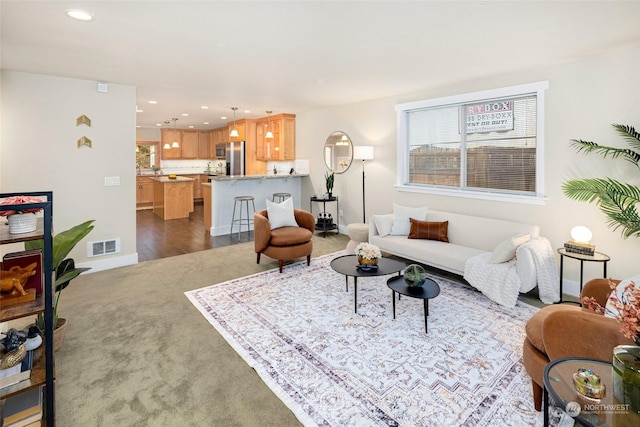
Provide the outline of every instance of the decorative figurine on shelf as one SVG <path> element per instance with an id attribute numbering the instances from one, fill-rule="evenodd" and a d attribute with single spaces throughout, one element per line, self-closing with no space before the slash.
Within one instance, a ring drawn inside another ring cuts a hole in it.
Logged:
<path id="1" fill-rule="evenodd" d="M 26 341 L 26 337 L 24 335 L 14 328 L 10 328 L 5 334 L 5 338 L 0 341 L 4 346 L 5 350 L 8 352 L 13 351 Z"/>
<path id="2" fill-rule="evenodd" d="M 36 274 L 37 263 L 33 263 L 25 267 L 13 266 L 7 271 L 4 270 L 0 271 L 0 297 L 19 294 L 23 296 L 28 294 L 23 288 L 28 278 Z"/>

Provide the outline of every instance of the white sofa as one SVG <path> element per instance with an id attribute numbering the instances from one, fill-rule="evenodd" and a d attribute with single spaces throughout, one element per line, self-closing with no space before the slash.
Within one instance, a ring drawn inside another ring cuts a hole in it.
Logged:
<path id="1" fill-rule="evenodd" d="M 528 292 L 537 286 L 541 272 L 545 275 L 546 293 L 552 292 L 551 287 L 558 287 L 553 284 L 555 269 L 555 257 L 546 239 L 539 237 L 540 229 L 538 225 L 432 210 L 423 207 L 426 218 L 411 217 L 422 221 L 437 222 L 448 221 L 448 242 L 423 239 L 408 239 L 408 233 L 388 234 L 391 228 L 389 224 L 398 218 L 398 214 L 374 215 L 369 222 L 369 242 L 379 247 L 382 251 L 457 274 L 462 276 L 491 299 L 505 305 L 514 305 L 519 292 Z M 523 234 L 544 242 L 542 256 L 537 256 L 534 248 L 534 252 L 517 249 L 519 255 L 515 258 L 516 246 L 512 247 L 512 259 L 502 263 L 493 263 L 492 256 L 504 242 Z M 504 283 L 498 282 L 508 282 L 512 285 L 510 295 L 505 296 Z M 466 275 L 470 270 L 467 261 L 471 259 L 472 274 Z M 549 296 L 545 302 L 549 303 L 555 297 Z M 403 207 L 394 205 L 394 211 L 399 210 Z M 478 266 L 482 273 L 477 274 Z"/>

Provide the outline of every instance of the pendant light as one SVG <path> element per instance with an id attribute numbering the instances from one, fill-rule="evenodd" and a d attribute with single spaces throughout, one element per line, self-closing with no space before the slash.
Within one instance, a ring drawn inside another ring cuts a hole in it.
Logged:
<path id="1" fill-rule="evenodd" d="M 179 144 L 177 141 L 177 130 L 176 125 L 178 118 L 172 118 L 172 119 L 174 123 L 174 140 L 171 145 L 172 148 L 179 148 Z"/>
<path id="2" fill-rule="evenodd" d="M 265 138 L 269 139 L 273 139 L 274 136 L 271 130 L 270 115 L 273 112 L 271 111 L 266 111 L 269 117 L 268 120 L 268 126 L 267 131 L 265 135 Z"/>
<path id="3" fill-rule="evenodd" d="M 163 146 L 163 149 L 170 149 L 171 147 L 172 146 L 168 143 L 170 142 L 166 142 Z M 168 121 L 164 121 L 165 126 L 166 125 L 170 124 L 170 121 L 166 120 Z"/>
<path id="4" fill-rule="evenodd" d="M 232 111 L 233 109 L 234 117 L 234 123 L 233 128 L 230 132 L 229 137 L 231 138 L 235 138 L 239 137 L 239 134 L 236 127 L 236 110 L 239 108 L 235 107 L 231 107 Z"/>

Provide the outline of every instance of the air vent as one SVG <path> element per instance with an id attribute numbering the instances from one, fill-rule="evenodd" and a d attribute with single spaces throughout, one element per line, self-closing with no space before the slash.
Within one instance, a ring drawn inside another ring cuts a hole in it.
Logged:
<path id="1" fill-rule="evenodd" d="M 87 257 L 93 257 L 113 254 L 120 252 L 120 238 L 111 239 L 102 241 L 88 242 L 87 245 Z"/>

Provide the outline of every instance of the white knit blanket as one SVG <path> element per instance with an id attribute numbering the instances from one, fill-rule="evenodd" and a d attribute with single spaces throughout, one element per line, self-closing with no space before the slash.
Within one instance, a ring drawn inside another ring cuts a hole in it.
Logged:
<path id="1" fill-rule="evenodd" d="M 516 303 L 521 283 L 516 266 L 516 259 L 497 264 L 490 263 L 491 253 L 483 253 L 468 259 L 465 265 L 464 278 L 474 287 L 479 290 L 491 300 L 508 307 L 513 307 Z M 529 251 L 535 265 L 536 279 L 539 290 L 539 297 L 542 302 L 549 304 L 559 300 L 559 288 L 555 260 L 555 255 L 548 239 L 541 237 L 534 237 L 519 247 L 519 251 Z"/>
<path id="2" fill-rule="evenodd" d="M 521 246 L 520 250 L 530 251 L 536 267 L 536 274 L 539 291 L 539 297 L 542 302 L 546 304 L 550 304 L 560 300 L 559 277 L 556 268 L 555 253 L 548 239 L 541 237 L 534 237 L 526 243 Z"/>

